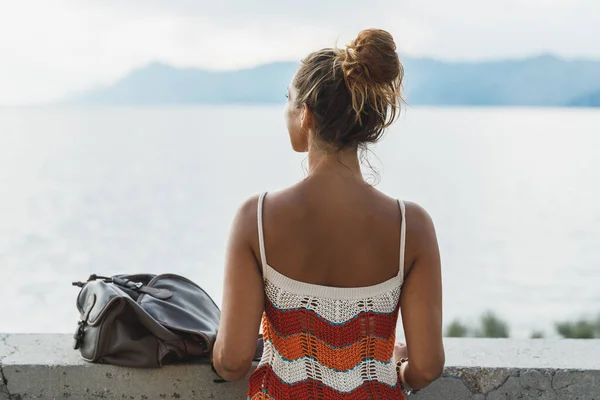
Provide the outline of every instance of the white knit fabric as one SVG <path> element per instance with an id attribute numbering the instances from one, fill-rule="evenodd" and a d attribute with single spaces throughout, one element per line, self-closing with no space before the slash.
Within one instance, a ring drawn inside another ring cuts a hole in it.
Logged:
<path id="1" fill-rule="evenodd" d="M 269 275 L 274 271 L 271 267 L 267 265 L 267 277 L 265 280 L 265 292 L 275 307 L 285 310 L 302 308 L 313 311 L 326 320 L 333 323 L 342 323 L 354 318 L 361 312 L 373 312 L 389 314 L 395 310 L 400 296 L 401 288 L 399 282 L 390 290 L 386 291 L 375 296 L 358 299 L 346 299 L 324 298 L 302 295 L 289 291 L 290 288 L 294 288 L 297 283 L 293 280 L 289 279 L 279 283 L 279 286 L 274 285 L 269 279 Z M 355 289 L 364 291 L 364 288 L 353 288 Z"/>
<path id="2" fill-rule="evenodd" d="M 397 384 L 397 375 L 395 366 L 391 359 L 389 363 L 383 363 L 379 361 L 373 360 L 366 361 L 347 371 L 338 371 L 324 366 L 312 359 L 305 357 L 291 361 L 284 359 L 278 351 L 274 348 L 270 342 L 265 342 L 265 351 L 269 353 L 267 357 L 263 357 L 259 366 L 267 363 L 266 359 L 277 376 L 285 382 L 290 384 L 296 383 L 311 378 L 319 377 L 319 380 L 325 384 L 341 392 L 349 392 L 362 385 L 365 381 L 374 380 L 393 386 Z"/>

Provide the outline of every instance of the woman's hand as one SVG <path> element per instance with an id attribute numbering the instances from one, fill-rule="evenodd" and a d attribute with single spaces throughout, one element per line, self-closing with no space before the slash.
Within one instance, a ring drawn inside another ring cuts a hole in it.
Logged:
<path id="1" fill-rule="evenodd" d="M 399 360 L 404 358 L 404 359 L 408 358 L 408 353 L 406 344 L 399 342 L 395 344 L 394 353 L 395 359 L 397 363 Z"/>

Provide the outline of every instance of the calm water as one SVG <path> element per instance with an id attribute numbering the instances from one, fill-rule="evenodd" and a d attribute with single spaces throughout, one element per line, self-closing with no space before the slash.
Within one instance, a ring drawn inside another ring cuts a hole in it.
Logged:
<path id="1" fill-rule="evenodd" d="M 276 190 L 304 177 L 303 156 L 291 152 L 279 107 L 68 109 L 0 109 L 0 256 L 2 305 L 0 332 L 73 332 L 77 316 L 75 302 L 77 291 L 69 282 L 84 279 L 91 273 L 109 274 L 142 271 L 181 273 L 200 283 L 220 302 L 225 241 L 233 213 L 244 198 L 264 190 Z M 551 330 L 553 321 L 595 314 L 600 308 L 600 112 L 556 109 L 414 109 L 409 109 L 369 158 L 382 175 L 378 187 L 391 195 L 418 202 L 428 210 L 436 222 L 443 261 L 445 320 L 461 317 L 470 322 L 486 309 L 493 309 L 510 321 L 514 336 L 527 336 L 532 329 Z"/>

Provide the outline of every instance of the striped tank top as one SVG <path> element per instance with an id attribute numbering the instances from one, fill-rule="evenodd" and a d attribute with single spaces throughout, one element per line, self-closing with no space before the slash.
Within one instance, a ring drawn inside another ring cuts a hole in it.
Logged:
<path id="1" fill-rule="evenodd" d="M 262 324 L 265 351 L 257 368 L 250 377 L 248 396 L 249 400 L 340 399 L 356 400 L 395 399 L 404 399 L 398 378 L 393 354 L 401 288 L 404 276 L 404 262 L 406 227 L 404 202 L 398 201 L 402 216 L 399 270 L 396 276 L 382 283 L 368 287 L 350 288 L 329 287 L 301 282 L 284 276 L 269 265 L 266 258 L 262 219 L 264 195 L 258 201 L 258 229 L 261 261 L 265 288 L 265 307 Z"/>

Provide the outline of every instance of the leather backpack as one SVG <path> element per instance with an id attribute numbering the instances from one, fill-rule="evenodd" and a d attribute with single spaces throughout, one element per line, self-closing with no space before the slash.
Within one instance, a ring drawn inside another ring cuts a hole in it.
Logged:
<path id="1" fill-rule="evenodd" d="M 74 338 L 74 348 L 80 351 L 82 358 L 90 362 L 109 364 L 131 367 L 158 367 L 166 364 L 192 360 L 209 361 L 216 337 L 220 316 L 220 310 L 210 296 L 199 285 L 184 277 L 173 274 L 136 274 L 134 275 L 117 275 L 110 277 L 91 275 L 86 282 L 76 282 L 72 284 L 81 288 L 76 302 L 80 317 Z M 255 359 L 259 359 L 262 352 L 262 339 L 258 340 Z"/>

